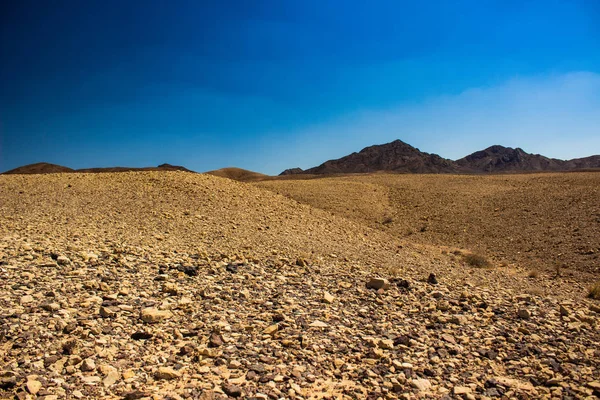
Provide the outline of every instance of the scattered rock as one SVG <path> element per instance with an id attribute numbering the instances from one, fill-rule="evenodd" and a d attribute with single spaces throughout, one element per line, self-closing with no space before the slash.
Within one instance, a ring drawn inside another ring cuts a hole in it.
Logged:
<path id="1" fill-rule="evenodd" d="M 521 308 L 523 309 L 519 309 L 517 313 L 518 317 L 522 319 L 527 320 L 531 318 L 531 314 L 529 310 L 525 309 Z"/>
<path id="2" fill-rule="evenodd" d="M 174 315 L 168 310 L 160 310 L 156 308 L 146 308 L 142 310 L 141 316 L 143 321 L 147 323 L 154 323 L 169 319 Z"/>
<path id="3" fill-rule="evenodd" d="M 95 363 L 93 359 L 88 358 L 84 360 L 83 361 L 81 365 L 81 370 L 85 372 L 87 372 L 92 371 L 96 369 L 96 367 Z"/>
<path id="4" fill-rule="evenodd" d="M 222 387 L 224 393 L 228 395 L 229 396 L 237 398 L 242 396 L 242 389 L 238 386 L 230 384 L 224 384 Z"/>
<path id="5" fill-rule="evenodd" d="M 26 387 L 29 393 L 35 395 L 39 392 L 42 387 L 42 383 L 37 380 L 28 380 L 26 384 Z"/>
<path id="6" fill-rule="evenodd" d="M 559 311 L 561 316 L 569 316 L 569 312 L 567 308 L 563 305 L 560 305 L 559 307 Z"/>
<path id="7" fill-rule="evenodd" d="M 453 389 L 453 393 L 456 395 L 465 395 L 470 394 L 472 393 L 472 389 L 470 387 L 462 386 L 455 386 Z"/>
<path id="8" fill-rule="evenodd" d="M 278 330 L 278 325 L 276 324 L 272 324 L 274 325 L 270 325 L 270 326 L 263 330 L 263 334 L 272 335 Z"/>
<path id="9" fill-rule="evenodd" d="M 178 293 L 178 289 L 176 284 L 171 282 L 168 282 L 164 284 L 162 290 L 163 292 L 168 294 L 175 295 Z"/>
<path id="10" fill-rule="evenodd" d="M 5 371 L 1 373 L 0 374 L 0 389 L 8 390 L 16 386 L 17 380 L 16 382 L 16 377 L 14 373 L 9 371 Z"/>
<path id="11" fill-rule="evenodd" d="M 330 292 L 326 292 L 328 291 L 324 292 L 324 296 L 323 298 L 324 302 L 329 303 L 327 304 L 332 304 L 335 300 L 334 296 L 329 293 Z"/>
<path id="12" fill-rule="evenodd" d="M 137 340 L 145 340 L 149 339 L 153 337 L 153 334 L 149 332 L 141 331 L 140 331 L 133 333 L 131 336 L 132 339 Z"/>
<path id="13" fill-rule="evenodd" d="M 386 279 L 374 277 L 370 279 L 366 285 L 367 288 L 372 289 L 378 290 L 381 289 L 386 290 L 390 288 L 390 284 L 388 280 Z"/>
<path id="14" fill-rule="evenodd" d="M 61 255 L 57 257 L 56 262 L 60 265 L 67 265 L 71 263 L 71 260 L 67 257 L 63 255 Z"/>
<path id="15" fill-rule="evenodd" d="M 437 285 L 438 283 L 438 281 L 435 274 L 431 272 L 427 280 L 428 283 L 433 285 Z"/>
<path id="16" fill-rule="evenodd" d="M 169 380 L 176 379 L 181 377 L 181 373 L 177 371 L 170 367 L 159 367 L 155 374 L 155 378 L 159 380 Z"/>
<path id="17" fill-rule="evenodd" d="M 222 336 L 219 332 L 215 331 L 214 332 L 210 334 L 208 346 L 212 348 L 218 347 L 222 346 L 224 342 Z"/>
<path id="18" fill-rule="evenodd" d="M 427 379 L 412 379 L 411 382 L 411 386 L 415 388 L 420 391 L 425 392 L 431 390 L 432 386 L 429 380 Z"/>
<path id="19" fill-rule="evenodd" d="M 111 369 L 106 375 L 102 382 L 104 386 L 108 388 L 109 387 L 115 384 L 120 378 L 120 373 L 115 369 Z"/>

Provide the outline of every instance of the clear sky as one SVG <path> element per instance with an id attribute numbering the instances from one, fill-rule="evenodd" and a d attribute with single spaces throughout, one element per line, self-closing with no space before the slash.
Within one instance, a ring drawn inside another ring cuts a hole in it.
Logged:
<path id="1" fill-rule="evenodd" d="M 289 167 L 311 167 L 370 145 L 400 139 L 422 150 L 455 159 L 494 144 L 523 148 L 527 151 L 563 159 L 600 154 L 600 2 L 596 0 L 485 0 L 409 1 L 315 0 L 229 1 L 97 0 L 47 1 L 18 0 L 0 2 L 0 171 L 43 160 L 75 168 L 111 166 L 151 166 L 166 162 L 204 171 L 232 165 L 274 175 Z"/>

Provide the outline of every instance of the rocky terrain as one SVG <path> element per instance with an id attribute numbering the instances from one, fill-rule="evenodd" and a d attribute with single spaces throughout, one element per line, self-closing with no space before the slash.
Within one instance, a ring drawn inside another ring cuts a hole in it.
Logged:
<path id="1" fill-rule="evenodd" d="M 283 171 L 280 175 L 316 174 L 323 175 L 332 174 L 369 173 L 381 171 L 404 173 L 455 173 L 468 174 L 514 172 L 565 171 L 589 169 L 600 169 L 600 155 L 593 156 L 565 161 L 546 157 L 538 154 L 530 154 L 519 148 L 513 148 L 496 145 L 474 153 L 455 161 L 443 158 L 437 155 L 423 152 L 399 140 L 389 143 L 367 147 L 356 153 L 334 160 L 330 160 L 316 167 L 305 170 L 294 168 Z"/>
<path id="2" fill-rule="evenodd" d="M 529 270 L 517 264 L 475 267 L 465 262 L 466 249 L 414 242 L 358 221 L 307 205 L 258 187 L 212 176 L 182 172 L 129 172 L 94 174 L 0 175 L 0 398 L 210 399 L 229 398 L 277 399 L 556 398 L 594 398 L 600 396 L 600 303 L 586 298 L 588 282 L 566 277 L 528 279 Z"/>
<path id="3" fill-rule="evenodd" d="M 597 277 L 600 273 L 600 204 L 597 199 L 600 194 L 600 172 L 579 172 L 575 173 L 488 175 L 426 175 L 374 174 L 291 181 L 279 180 L 260 182 L 258 185 L 299 201 L 353 220 L 387 233 L 397 238 L 430 245 L 445 245 L 471 249 L 495 260 L 551 273 L 586 273 Z M 585 275 L 581 279 L 592 279 Z"/>

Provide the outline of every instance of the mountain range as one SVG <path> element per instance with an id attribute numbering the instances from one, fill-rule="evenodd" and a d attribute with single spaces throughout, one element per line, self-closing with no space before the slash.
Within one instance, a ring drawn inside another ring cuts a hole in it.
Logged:
<path id="1" fill-rule="evenodd" d="M 560 160 L 526 152 L 520 148 L 513 148 L 495 145 L 474 153 L 455 161 L 443 158 L 438 155 L 424 152 L 400 140 L 396 140 L 390 143 L 370 146 L 341 158 L 327 161 L 320 165 L 306 170 L 296 168 L 284 170 L 280 175 L 309 174 L 319 175 L 324 174 L 359 173 L 366 173 L 382 171 L 405 173 L 489 173 L 512 172 L 557 171 L 567 171 L 600 168 L 600 155 L 568 160 Z"/>
<path id="2" fill-rule="evenodd" d="M 382 171 L 402 173 L 462 173 L 467 174 L 550 171 L 568 171 L 592 169 L 600 169 L 600 155 L 568 160 L 549 158 L 539 154 L 529 154 L 522 149 L 495 145 L 454 161 L 435 154 L 425 153 L 399 139 L 389 143 L 370 146 L 341 158 L 327 161 L 318 166 L 304 170 L 297 168 L 286 169 L 279 176 L 294 175 L 318 175 L 378 172 Z M 121 167 L 74 169 L 59 165 L 42 162 L 23 166 L 4 172 L 4 174 L 31 174 L 81 172 L 116 172 L 139 171 L 181 171 L 194 172 L 182 166 L 163 164 L 156 167 L 145 167 L 141 168 Z M 224 168 L 219 170 L 209 171 L 209 174 L 231 178 L 237 180 L 263 180 L 268 176 L 237 168 Z"/>

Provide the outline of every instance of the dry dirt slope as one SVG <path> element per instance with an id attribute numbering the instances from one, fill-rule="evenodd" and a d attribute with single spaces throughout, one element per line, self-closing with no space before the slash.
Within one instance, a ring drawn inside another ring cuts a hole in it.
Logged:
<path id="1" fill-rule="evenodd" d="M 158 398 L 342 398 L 541 397 L 547 395 L 580 398 L 598 393 L 598 304 L 584 299 L 583 285 L 543 281 L 543 287 L 522 278 L 524 271 L 503 269 L 469 269 L 438 248 L 401 243 L 390 235 L 252 186 L 215 177 L 177 172 L 142 172 L 113 174 L 56 174 L 40 176 L 0 176 L 0 398 Z M 373 274 L 393 280 L 390 289 L 377 291 L 364 287 Z M 437 274 L 437 285 L 424 280 L 432 271 Z M 560 297 L 539 296 L 544 291 Z"/>
<path id="2" fill-rule="evenodd" d="M 398 238 L 407 238 L 414 242 L 461 247 L 481 252 L 498 260 L 519 264 L 525 268 L 553 271 L 557 266 L 600 277 L 600 173 L 582 173 L 471 176 L 451 175 L 408 175 L 386 174 L 360 175 L 312 180 L 266 181 L 259 185 L 297 200 L 351 219 L 388 233 Z"/>

